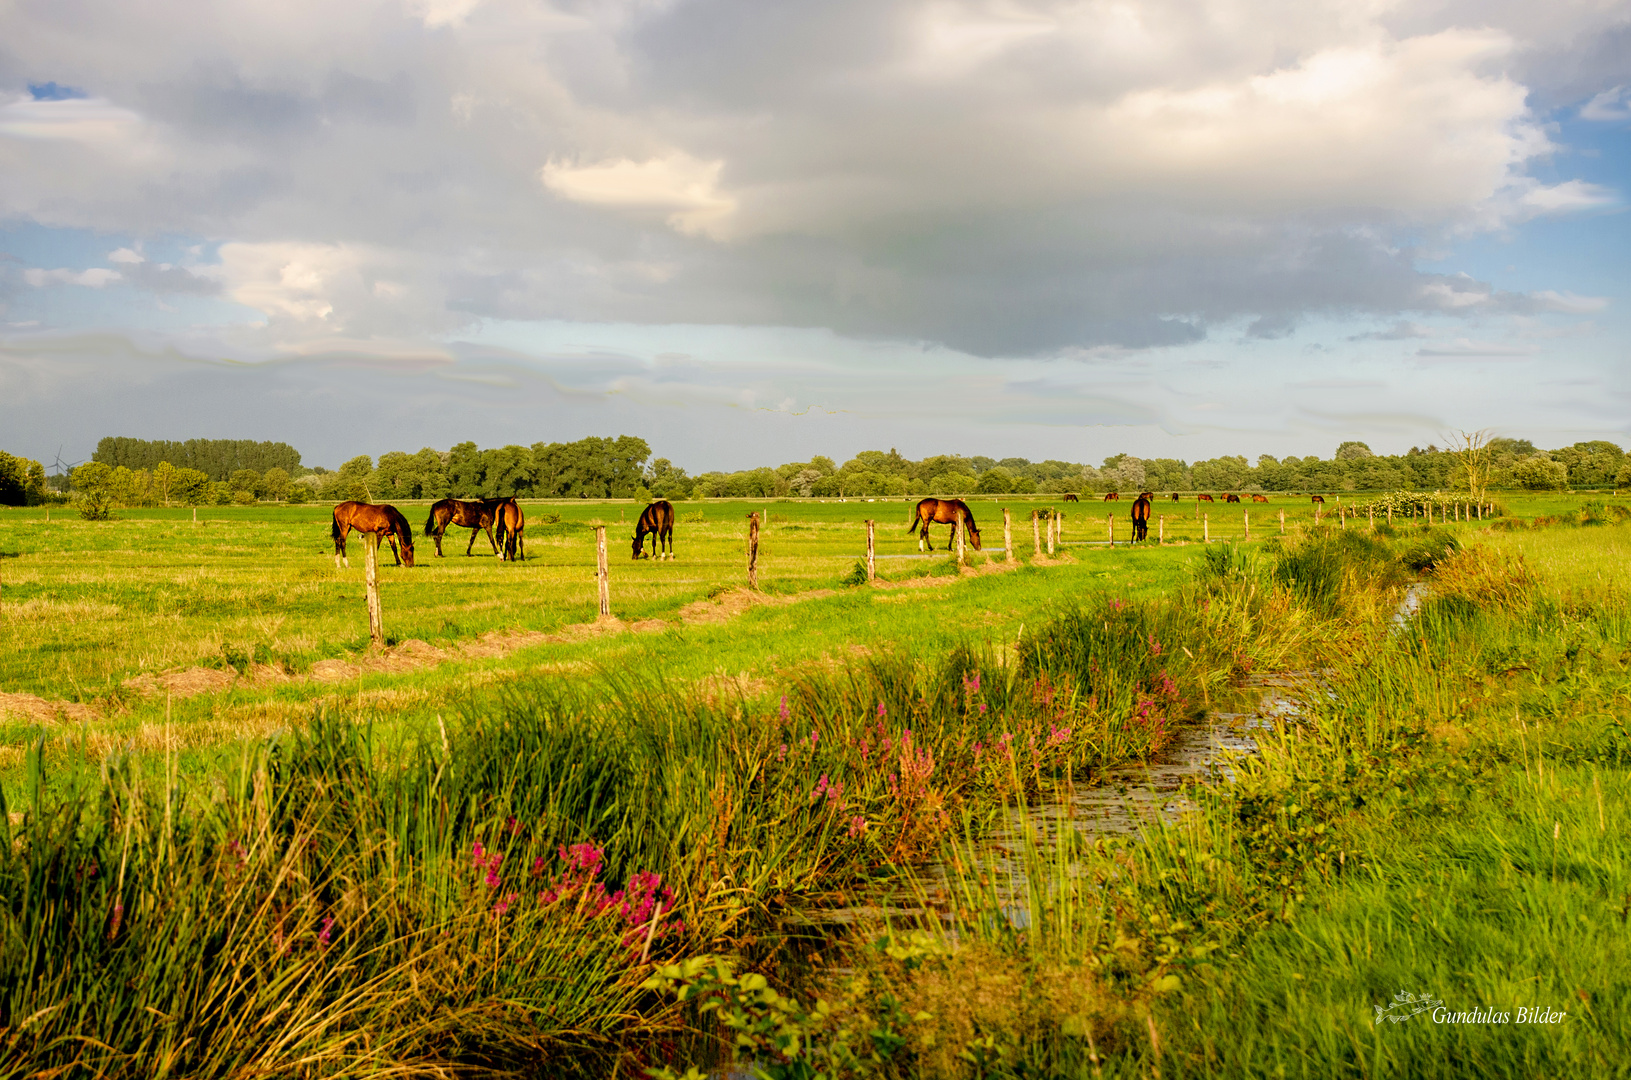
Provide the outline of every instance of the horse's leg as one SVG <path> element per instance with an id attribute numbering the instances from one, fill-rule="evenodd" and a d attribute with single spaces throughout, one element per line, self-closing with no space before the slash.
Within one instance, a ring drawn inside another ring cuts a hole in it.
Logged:
<path id="1" fill-rule="evenodd" d="M 482 529 L 478 526 L 472 529 L 469 542 L 467 545 L 467 557 L 473 556 L 473 545 L 474 541 L 480 533 Z"/>
<path id="2" fill-rule="evenodd" d="M 499 547 L 494 538 L 492 524 L 489 522 L 485 527 L 487 537 L 489 540 L 494 555 L 499 555 Z"/>
<path id="3" fill-rule="evenodd" d="M 389 532 L 384 535 L 393 552 L 393 556 L 395 560 L 395 565 L 400 566 L 402 563 L 397 538 L 394 532 Z"/>
<path id="4" fill-rule="evenodd" d="M 436 553 L 437 557 L 444 557 L 441 546 L 443 534 L 445 530 L 445 525 L 439 524 L 437 528 L 432 534 L 435 543 Z"/>
<path id="5" fill-rule="evenodd" d="M 341 524 L 340 533 L 336 541 L 336 550 L 335 559 L 337 569 L 341 567 L 343 561 L 344 568 L 349 568 L 349 561 L 346 555 L 346 539 L 350 529 L 350 524 Z"/>

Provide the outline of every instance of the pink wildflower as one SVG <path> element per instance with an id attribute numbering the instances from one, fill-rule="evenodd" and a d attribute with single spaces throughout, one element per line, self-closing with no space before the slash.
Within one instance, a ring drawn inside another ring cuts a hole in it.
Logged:
<path id="1" fill-rule="evenodd" d="M 332 932 L 335 922 L 334 916 L 326 916 L 323 920 L 322 928 L 318 934 L 318 941 L 319 945 L 326 947 L 330 945 L 332 938 Z"/>
<path id="2" fill-rule="evenodd" d="M 782 695 L 780 700 L 779 715 L 781 720 L 785 722 L 789 719 L 790 712 L 786 695 Z"/>
<path id="3" fill-rule="evenodd" d="M 882 719 L 886 714 L 886 709 L 885 704 L 880 700 L 877 705 L 877 716 Z"/>
<path id="4" fill-rule="evenodd" d="M 519 894 L 515 892 L 511 892 L 506 895 L 494 905 L 494 911 L 495 915 L 501 916 L 505 914 L 515 902 Z"/>
<path id="5" fill-rule="evenodd" d="M 862 835 L 867 831 L 868 825 L 866 819 L 862 816 L 853 816 L 849 821 L 848 835 L 851 839 Z"/>

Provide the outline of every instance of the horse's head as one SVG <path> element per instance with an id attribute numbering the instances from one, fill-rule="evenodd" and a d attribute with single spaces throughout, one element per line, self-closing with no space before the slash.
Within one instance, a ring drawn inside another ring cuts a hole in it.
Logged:
<path id="1" fill-rule="evenodd" d="M 401 552 L 403 561 L 406 567 L 411 568 L 414 566 L 414 549 L 411 541 L 401 543 Z"/>
<path id="2" fill-rule="evenodd" d="M 976 552 L 981 549 L 981 538 L 979 530 L 973 526 L 969 526 L 967 530 L 969 540 Z"/>
<path id="3" fill-rule="evenodd" d="M 631 559 L 636 560 L 643 556 L 643 534 L 637 531 L 632 538 L 632 550 Z"/>

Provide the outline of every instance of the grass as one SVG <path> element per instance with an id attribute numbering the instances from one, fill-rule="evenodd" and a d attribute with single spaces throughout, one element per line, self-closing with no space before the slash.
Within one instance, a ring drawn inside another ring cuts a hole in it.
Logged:
<path id="1" fill-rule="evenodd" d="M 843 588 L 867 504 L 774 504 L 760 575 L 786 603 L 754 605 L 724 622 L 685 623 L 679 610 L 740 577 L 740 507 L 707 504 L 679 564 L 625 567 L 650 595 L 618 614 L 662 620 L 663 632 L 558 639 L 335 687 L 294 681 L 161 702 L 86 693 L 105 711 L 74 724 L 9 723 L 0 878 L 0 1076 L 398 1072 L 672 1073 L 730 1058 L 729 1035 L 772 1076 L 1222 1075 L 1619 1075 L 1628 1056 L 1623 926 L 1631 885 L 1625 838 L 1631 643 L 1622 525 L 1512 530 L 1396 523 L 1395 536 L 1329 526 L 1249 545 L 1072 551 L 1070 559 L 898 589 Z M 1130 844 L 1033 828 L 1010 879 L 989 863 L 983 832 L 1004 806 L 1034 803 L 1119 761 L 1146 756 L 1254 671 L 1322 668 L 1334 693 L 1272 732 L 1232 786 L 1191 794 L 1199 810 Z M 108 603 L 131 613 L 132 632 L 104 648 L 105 688 L 169 630 L 178 650 L 210 640 L 208 612 L 163 622 L 175 569 L 206 554 L 189 522 L 67 525 L 60 546 L 4 563 L 8 633 L 26 650 L 34 639 L 9 621 L 14 602 Z M 468 561 L 386 575 L 387 593 L 452 610 L 474 581 L 506 598 L 470 627 L 545 629 L 585 620 L 553 576 L 582 571 L 582 550 L 564 543 L 534 566 Z M 282 588 L 315 567 L 334 591 L 355 586 L 300 543 L 299 511 L 248 509 L 238 527 L 276 557 L 222 572 L 318 643 L 290 664 L 361 652 L 342 618 Z M 959 932 L 868 932 L 798 944 L 785 916 L 914 874 L 942 858 Z M 1401 991 L 1433 994 L 1451 1007 L 1536 1005 L 1569 1013 L 1559 1026 L 1375 1024 L 1372 1011 Z M 1425 569 L 1434 590 L 1406 634 L 1386 629 L 1404 584 Z M 559 532 L 569 539 L 606 507 L 566 506 Z M 76 631 L 120 619 L 89 608 Z M 902 558 L 898 577 L 945 563 Z"/>

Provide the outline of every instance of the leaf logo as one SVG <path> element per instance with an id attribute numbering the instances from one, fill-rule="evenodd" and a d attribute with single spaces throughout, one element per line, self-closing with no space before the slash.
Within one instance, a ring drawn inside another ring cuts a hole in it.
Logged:
<path id="1" fill-rule="evenodd" d="M 1442 1000 L 1425 993 L 1418 995 L 1405 991 L 1397 992 L 1392 1001 L 1387 1006 L 1375 1005 L 1374 1024 L 1379 1025 L 1385 1022 L 1392 1023 L 1400 1023 L 1418 1014 L 1443 1005 Z"/>

